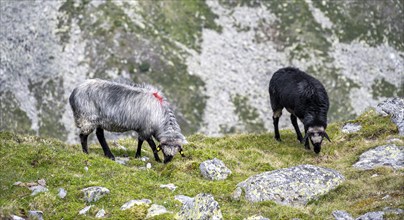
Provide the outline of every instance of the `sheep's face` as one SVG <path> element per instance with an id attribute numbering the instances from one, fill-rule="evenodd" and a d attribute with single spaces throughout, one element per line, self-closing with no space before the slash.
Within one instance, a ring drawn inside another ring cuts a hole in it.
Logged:
<path id="1" fill-rule="evenodd" d="M 309 138 L 314 148 L 314 152 L 318 154 L 319 153 L 321 149 L 321 145 L 324 137 L 330 141 L 330 140 L 326 132 L 325 131 L 324 127 L 320 126 L 316 126 L 314 127 L 309 127 L 305 138 Z"/>
<path id="2" fill-rule="evenodd" d="M 166 163 L 170 162 L 177 153 L 180 152 L 183 157 L 182 149 L 181 145 L 177 144 L 162 144 L 158 147 L 160 147 L 163 153 L 164 157 L 164 163 Z"/>

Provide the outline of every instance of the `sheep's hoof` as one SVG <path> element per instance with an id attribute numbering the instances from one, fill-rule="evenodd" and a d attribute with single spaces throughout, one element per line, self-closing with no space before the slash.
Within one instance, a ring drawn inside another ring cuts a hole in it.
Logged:
<path id="1" fill-rule="evenodd" d="M 142 156 L 140 154 L 136 154 L 135 157 L 136 158 L 140 158 Z"/>
<path id="2" fill-rule="evenodd" d="M 279 142 L 281 142 L 282 141 L 280 137 L 275 137 L 275 139 Z"/>

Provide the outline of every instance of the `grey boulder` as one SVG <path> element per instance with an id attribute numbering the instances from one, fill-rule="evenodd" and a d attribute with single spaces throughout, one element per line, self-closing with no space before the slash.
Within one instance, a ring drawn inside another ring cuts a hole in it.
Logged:
<path id="1" fill-rule="evenodd" d="M 131 200 L 127 202 L 123 205 L 122 205 L 120 209 L 123 210 L 129 209 L 130 208 L 136 205 L 145 205 L 149 206 L 151 204 L 151 200 L 147 199 L 142 199 L 140 200 Z"/>
<path id="2" fill-rule="evenodd" d="M 155 204 L 152 204 L 148 210 L 148 212 L 146 216 L 146 219 L 159 215 L 161 215 L 167 213 L 168 213 L 168 212 L 164 206 L 159 205 Z"/>
<path id="3" fill-rule="evenodd" d="M 396 169 L 404 167 L 404 146 L 397 146 L 394 144 L 389 144 L 387 145 L 379 146 L 373 149 L 367 151 L 360 155 L 359 161 L 354 164 L 353 166 L 359 169 L 364 170 L 368 170 L 383 166 L 390 166 Z"/>
<path id="4" fill-rule="evenodd" d="M 236 192 L 238 193 L 233 193 L 234 199 L 238 199 L 237 195 L 241 196 L 240 187 L 245 193 L 245 199 L 251 202 L 273 201 L 279 204 L 294 206 L 297 205 L 305 205 L 309 201 L 327 193 L 336 187 L 344 181 L 343 175 L 334 170 L 326 168 L 318 167 L 311 165 L 301 165 L 293 167 L 262 173 L 251 177 L 237 185 Z"/>
<path id="5" fill-rule="evenodd" d="M 224 163 L 220 160 L 216 158 L 212 159 L 214 160 L 209 160 L 205 161 L 200 164 L 200 169 L 201 173 L 206 179 L 213 180 L 223 180 L 227 178 L 231 173 L 231 170 L 226 167 Z"/>

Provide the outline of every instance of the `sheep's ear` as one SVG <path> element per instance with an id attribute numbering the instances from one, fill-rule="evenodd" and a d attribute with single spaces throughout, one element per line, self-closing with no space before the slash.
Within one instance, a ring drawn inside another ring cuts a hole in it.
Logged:
<path id="1" fill-rule="evenodd" d="M 324 134 L 324 136 L 330 143 L 331 141 L 327 133 L 325 131 Z"/>
<path id="2" fill-rule="evenodd" d="M 185 138 L 182 142 L 183 145 L 184 143 L 184 145 L 189 143 Z"/>

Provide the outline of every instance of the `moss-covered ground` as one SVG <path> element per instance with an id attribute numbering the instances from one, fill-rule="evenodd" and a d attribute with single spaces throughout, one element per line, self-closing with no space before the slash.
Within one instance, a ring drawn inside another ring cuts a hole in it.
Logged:
<path id="1" fill-rule="evenodd" d="M 219 203 L 225 219 L 241 219 L 257 214 L 273 219 L 332 219 L 332 210 L 346 210 L 355 217 L 370 211 L 379 211 L 386 207 L 404 209 L 403 170 L 394 170 L 390 168 L 380 168 L 369 171 L 358 171 L 352 167 L 361 153 L 376 146 L 386 144 L 389 138 L 399 138 L 403 144 L 404 138 L 397 135 L 397 129 L 388 117 L 377 116 L 374 111 L 370 111 L 349 122 L 360 122 L 364 128 L 356 134 L 346 134 L 341 132 L 342 122 L 330 124 L 327 130 L 332 142 L 325 142 L 321 153 L 317 155 L 311 151 L 306 151 L 302 145 L 297 142 L 294 132 L 290 130 L 281 130 L 282 142 L 275 142 L 272 133 L 235 135 L 218 138 L 213 138 L 200 135 L 193 135 L 188 137 L 189 144 L 184 147 L 186 158 L 176 156 L 172 162 L 165 165 L 151 160 L 152 168 L 147 170 L 137 169 L 147 163 L 134 158 L 136 143 L 135 139 L 122 139 L 117 142 L 128 148 L 127 152 L 120 150 L 111 143 L 112 152 L 117 156 L 130 155 L 130 162 L 126 165 L 121 165 L 104 157 L 101 147 L 97 144 L 90 145 L 89 155 L 82 153 L 80 145 L 69 145 L 54 139 L 23 135 L 0 131 L 0 218 L 6 218 L 13 214 L 25 217 L 29 210 L 42 210 L 46 219 L 93 219 L 98 209 L 105 209 L 108 219 L 144 219 L 148 208 L 140 206 L 121 212 L 120 207 L 129 200 L 147 198 L 153 202 L 164 206 L 174 213 L 159 216 L 155 219 L 173 219 L 176 212 L 180 210 L 181 204 L 173 199 L 175 195 L 183 194 L 192 197 L 203 192 L 212 194 Z M 338 188 L 305 206 L 299 207 L 291 207 L 278 205 L 272 202 L 251 203 L 245 200 L 233 201 L 230 196 L 237 184 L 252 175 L 267 171 L 294 166 L 301 164 L 309 164 L 336 169 L 347 178 Z M 199 165 L 203 160 L 220 158 L 234 172 L 226 181 L 209 181 L 204 179 L 199 172 Z M 110 194 L 94 203 L 88 214 L 83 216 L 77 213 L 87 205 L 80 194 L 80 190 L 90 186 L 103 186 L 110 189 Z M 13 185 L 16 181 L 31 182 L 44 178 L 50 191 L 33 196 L 27 188 Z M 179 187 L 173 192 L 167 189 L 161 189 L 158 185 L 172 183 Z M 57 195 L 60 186 L 68 191 L 65 199 L 60 199 Z M 150 148 L 145 146 L 141 155 L 153 158 Z M 386 215 L 386 219 L 399 219 L 404 216 Z"/>

